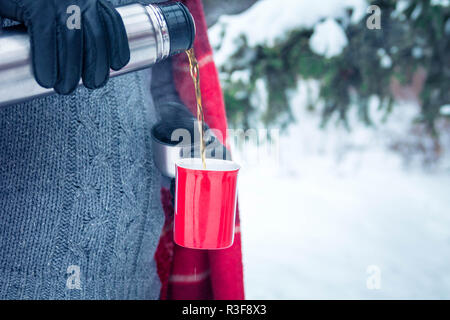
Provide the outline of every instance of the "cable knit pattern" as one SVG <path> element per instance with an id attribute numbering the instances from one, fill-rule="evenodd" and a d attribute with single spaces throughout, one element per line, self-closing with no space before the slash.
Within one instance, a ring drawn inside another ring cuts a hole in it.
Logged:
<path id="1" fill-rule="evenodd" d="M 152 162 L 150 130 L 156 116 L 150 93 L 150 70 L 143 70 L 111 79 L 104 88 L 92 91 L 82 87 L 70 96 L 50 96 L 15 105 L 0 108 L 0 299 L 158 299 L 160 290 L 160 283 L 153 258 L 163 223 L 164 217 L 159 198 L 160 176 Z M 72 266 L 79 267 L 80 289 L 70 286 Z M 113 0 L 113 5 L 122 5 L 133 1 L 127 0 Z M 12 21 L 3 21 L 3 25 L 12 25 Z"/>
<path id="2" fill-rule="evenodd" d="M 158 299 L 160 286 L 153 257 L 163 222 L 164 215 L 160 206 L 159 191 L 159 175 L 152 162 L 150 128 L 156 119 L 149 91 L 150 71 L 145 70 L 111 79 L 104 88 L 92 91 L 81 87 L 71 96 L 51 96 L 16 105 L 0 108 L 0 299 Z M 66 271 L 71 265 L 80 267 L 81 289 L 68 288 L 66 284 L 70 276 Z"/>

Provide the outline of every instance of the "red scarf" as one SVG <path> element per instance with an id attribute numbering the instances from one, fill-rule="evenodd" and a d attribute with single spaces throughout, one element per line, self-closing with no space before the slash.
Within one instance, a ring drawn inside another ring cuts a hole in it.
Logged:
<path id="1" fill-rule="evenodd" d="M 197 250 L 180 247 L 173 242 L 173 214 L 172 197 L 169 190 L 162 188 L 161 197 L 166 219 L 155 256 L 159 275 L 162 285 L 160 299 L 244 299 L 240 227 L 239 218 L 239 211 L 237 209 L 235 238 L 234 243 L 230 248 L 222 250 Z M 227 126 L 224 102 L 217 71 L 213 60 L 212 49 L 208 40 L 207 27 L 201 0 L 183 0 L 182 2 L 188 7 L 194 18 L 196 25 L 196 36 L 194 47 L 199 64 L 202 97 L 205 120 L 209 127 L 220 130 L 225 140 Z M 182 100 L 191 111 L 196 115 L 196 104 L 193 84 L 189 72 L 189 67 L 187 56 L 182 53 L 172 58 L 175 84 Z"/>

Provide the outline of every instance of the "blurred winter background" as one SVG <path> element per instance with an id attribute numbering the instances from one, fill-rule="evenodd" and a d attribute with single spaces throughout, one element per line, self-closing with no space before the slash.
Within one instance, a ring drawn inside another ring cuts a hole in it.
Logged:
<path id="1" fill-rule="evenodd" d="M 241 213 L 246 293 L 248 299 L 337 299 L 450 298 L 450 0 L 371 1 L 361 0 L 259 0 L 247 10 L 237 15 L 221 17 L 209 30 L 226 100 L 229 123 L 232 128 L 279 129 L 279 137 L 275 134 L 268 142 L 274 152 L 268 155 L 260 153 L 265 139 L 234 146 L 234 156 L 243 166 L 240 176 L 239 192 Z M 381 12 L 380 29 L 376 27 Z"/>

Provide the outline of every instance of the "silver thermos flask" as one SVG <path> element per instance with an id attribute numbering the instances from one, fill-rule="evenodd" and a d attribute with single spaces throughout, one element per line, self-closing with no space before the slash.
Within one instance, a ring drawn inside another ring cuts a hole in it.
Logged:
<path id="1" fill-rule="evenodd" d="M 136 3 L 116 8 L 123 20 L 128 38 L 130 50 L 130 61 L 125 67 L 118 71 L 111 70 L 110 75 L 112 77 L 149 67 L 158 62 L 172 55 L 191 48 L 195 37 L 195 25 L 192 16 L 183 4 L 177 2 L 163 5 L 150 4 L 146 5 Z M 0 34 L 0 106 L 11 104 L 48 94 L 55 93 L 52 89 L 43 88 L 35 81 L 31 65 L 30 45 L 28 35 L 23 28 L 10 27 L 3 30 Z"/>

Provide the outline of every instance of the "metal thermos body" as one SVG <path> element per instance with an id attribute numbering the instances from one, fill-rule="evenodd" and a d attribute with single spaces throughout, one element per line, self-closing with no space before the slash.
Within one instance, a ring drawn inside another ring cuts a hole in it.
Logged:
<path id="1" fill-rule="evenodd" d="M 125 67 L 118 71 L 111 70 L 110 75 L 112 77 L 149 67 L 175 53 L 171 48 L 171 42 L 170 23 L 177 25 L 173 29 L 181 30 L 179 12 L 170 11 L 171 18 L 178 19 L 174 22 L 168 21 L 161 8 L 157 5 L 145 5 L 134 3 L 129 5 L 116 8 L 123 20 L 128 38 L 130 50 L 130 61 Z M 53 89 L 47 89 L 40 86 L 34 79 L 31 62 L 31 52 L 29 37 L 25 30 L 8 30 L 0 33 L 0 106 L 8 105 L 40 96 L 53 93 Z M 195 28 L 192 17 L 184 6 L 182 15 L 188 15 L 191 26 L 184 33 L 184 37 L 192 37 L 189 48 L 195 36 Z"/>

